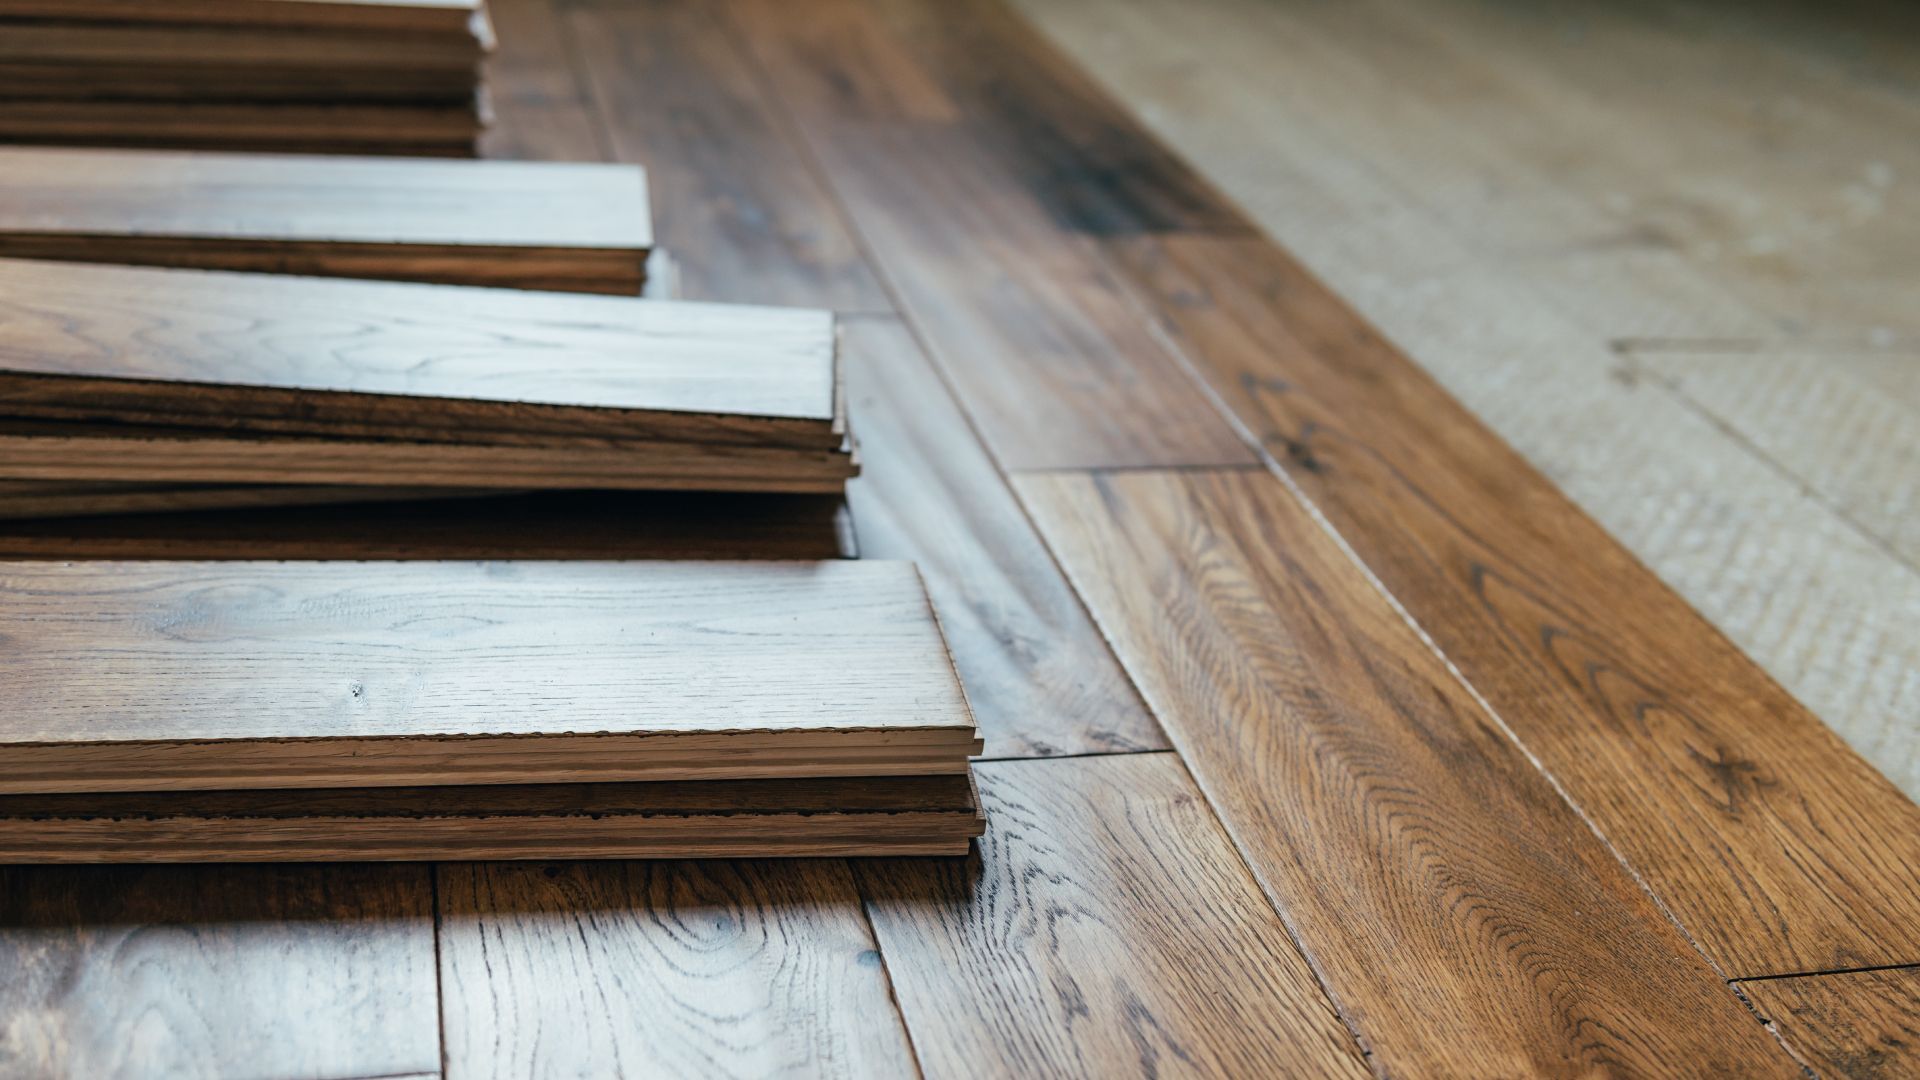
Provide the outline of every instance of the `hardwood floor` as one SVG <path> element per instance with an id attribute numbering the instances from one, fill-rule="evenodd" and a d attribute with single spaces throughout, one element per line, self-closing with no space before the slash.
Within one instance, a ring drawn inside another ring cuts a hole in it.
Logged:
<path id="1" fill-rule="evenodd" d="M 866 468 L 845 497 L 567 496 L 0 523 L 0 553 L 38 559 L 884 558 L 918 562 L 988 750 L 978 776 L 988 831 L 967 859 L 475 863 L 0 871 L 0 981 L 0 1076 L 405 1076 L 1758 1075 L 1899 1075 L 1914 1045 L 1909 974 L 1920 966 L 1920 809 L 1819 723 L 1824 716 L 1900 784 L 1913 746 L 1914 598 L 1901 412 L 1915 401 L 1900 292 L 1910 148 L 1873 142 L 1907 123 L 1898 41 L 1865 42 L 1813 14 L 1676 9 L 1651 0 L 1585 17 L 1560 2 L 1532 14 L 1447 0 L 1318 5 L 1151 0 L 496 1 L 494 157 L 629 161 L 648 167 L 657 233 L 686 299 L 825 306 L 841 313 L 846 391 Z M 1735 135 L 1699 134 L 1766 86 L 1777 96 Z M 1558 41 L 1569 24 L 1605 43 L 1619 69 Z M 1657 134 L 1617 154 L 1584 144 L 1610 128 Z M 1832 146 L 1893 171 L 1822 165 Z M 1833 183 L 1832 204 L 1793 201 L 1815 183 Z"/>

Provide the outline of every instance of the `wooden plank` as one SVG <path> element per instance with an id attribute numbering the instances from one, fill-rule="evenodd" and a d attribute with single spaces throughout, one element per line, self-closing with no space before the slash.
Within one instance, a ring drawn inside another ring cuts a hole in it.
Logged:
<path id="1" fill-rule="evenodd" d="M 1797 1076 L 1798 1070 L 1604 844 L 1397 609 L 1277 477 L 1249 470 L 1018 478 L 1015 486 L 1222 820 L 1383 1075 L 1513 1076 L 1601 1071 L 1657 1073 L 1679 1062 L 1711 1074 Z"/>
<path id="2" fill-rule="evenodd" d="M 357 70 L 345 65 L 314 68 L 192 64 L 166 66 L 149 64 L 48 62 L 0 57 L 0 92 L 8 101 L 171 102 L 186 105 L 233 103 L 270 104 L 319 103 L 470 107 L 481 78 L 473 66 L 450 70 L 403 68 Z"/>
<path id="3" fill-rule="evenodd" d="M 855 866 L 919 1059 L 928 1077 L 1285 1075 L 1357 1078 L 1368 1074 L 1355 1045 L 1175 756 L 1163 753 L 1066 760 L 990 763 L 979 768 L 989 827 L 975 858 L 959 862 L 872 861 Z"/>
<path id="4" fill-rule="evenodd" d="M 272 152 L 474 156 L 474 142 L 485 125 L 480 102 L 449 105 L 188 103 L 96 101 L 27 101 L 0 103 L 0 137 L 15 143 L 257 151 Z"/>
<path id="5" fill-rule="evenodd" d="M 491 158 L 560 161 L 605 161 L 601 125 L 594 112 L 583 74 L 572 62 L 566 30 L 552 0 L 491 0 L 487 10 L 498 29 L 499 45 L 486 66 L 486 83 L 494 109 L 494 120 L 482 140 L 482 155 Z"/>
<path id="6" fill-rule="evenodd" d="M 1733 977 L 1907 962 L 1920 950 L 1920 811 L 1633 557 L 1299 265 L 1264 241 L 1165 238 L 1118 245 L 1193 360 L 1362 559 L 1720 969 Z"/>
<path id="7" fill-rule="evenodd" d="M 434 560 L 457 559 L 765 559 L 814 560 L 852 557 L 856 550 L 842 499 L 832 496 L 686 493 L 547 492 L 522 496 L 192 513 L 162 513 L 74 519 L 0 520 L 0 557 L 66 559 L 323 559 Z M 355 490 L 377 499 L 388 490 L 363 486 Z"/>
<path id="8" fill-rule="evenodd" d="M 0 796 L 0 863 L 254 862 L 792 857 L 962 854 L 985 826 L 968 776 L 812 780 L 756 780 L 276 791 L 154 792 Z"/>
<path id="9" fill-rule="evenodd" d="M 1166 742 L 930 364 L 903 325 L 888 316 L 848 319 L 844 342 L 850 406 L 857 413 L 865 463 L 861 477 L 849 483 L 847 495 L 861 551 L 867 557 L 913 560 L 925 577 L 991 758 L 1164 749 Z"/>
<path id="10" fill-rule="evenodd" d="M 349 28 L 368 31 L 410 31 L 457 34 L 467 32 L 482 7 L 482 0 L 197 0 L 189 5 L 168 0 L 0 0 L 0 17 L 89 20 L 169 25 L 260 26 L 315 28 Z"/>
<path id="11" fill-rule="evenodd" d="M 0 209 L 0 253 L 9 256 L 537 288 L 636 293 L 652 238 L 644 174 L 632 167 L 589 164 L 351 160 L 318 157 L 12 147 L 0 149 L 0 185 L 9 195 Z"/>
<path id="12" fill-rule="evenodd" d="M 820 186 L 760 85 L 758 72 L 706 7 L 668 0 L 568 3 L 566 22 L 616 159 L 646 164 L 660 207 L 660 243 L 677 257 L 683 295 L 689 299 L 800 305 L 844 311 L 887 311 L 891 305 L 862 257 L 831 198 Z"/>
<path id="13" fill-rule="evenodd" d="M 790 776 L 960 773 L 977 745 L 966 703 L 916 571 L 902 563 L 16 563 L 0 566 L 0 643 L 10 670 L 0 710 L 0 792 L 491 783 Z"/>
<path id="14" fill-rule="evenodd" d="M 1862 972 L 1823 974 L 1738 983 L 1739 989 L 1793 1050 L 1820 1076 L 1858 1078 L 1892 1078 L 1920 1073 L 1920 968 L 1909 967 Z"/>
<path id="15" fill-rule="evenodd" d="M 0 64 L 17 61 L 63 65 L 69 70 L 94 66 L 191 70 L 208 66 L 237 70 L 256 67 L 283 74 L 307 68 L 323 76 L 328 68 L 348 71 L 437 70 L 465 76 L 471 89 L 476 67 L 485 55 L 486 41 L 469 31 L 451 34 L 374 33 L 306 27 L 295 30 L 246 26 L 177 26 L 161 24 L 97 23 L 63 20 L 7 22 L 0 37 Z"/>
<path id="16" fill-rule="evenodd" d="M 23 1077 L 165 1075 L 377 1076 L 437 1070 L 439 1057 L 430 878 L 425 867 L 341 867 L 262 866 L 219 869 L 0 867 L 0 1014 L 9 1018 L 0 1042 L 6 1073 Z"/>
<path id="17" fill-rule="evenodd" d="M 513 493 L 475 489 L 268 485 L 199 486 L 0 480 L 0 521 L 89 516 L 269 507 L 276 508 L 490 496 Z"/>
<path id="18" fill-rule="evenodd" d="M 915 1063 L 845 862 L 835 860 L 774 863 L 752 861 L 450 866 L 440 869 L 441 978 L 445 996 L 445 1060 L 448 1076 L 460 1078 L 577 1075 L 914 1076 Z"/>
<path id="19" fill-rule="evenodd" d="M 843 443 L 833 316 L 827 312 L 473 288 L 178 270 L 56 264 L 0 259 L 0 284 L 9 316 L 0 345 L 0 414 L 283 432 L 487 443 L 508 435 L 595 437 L 831 449 Z"/>

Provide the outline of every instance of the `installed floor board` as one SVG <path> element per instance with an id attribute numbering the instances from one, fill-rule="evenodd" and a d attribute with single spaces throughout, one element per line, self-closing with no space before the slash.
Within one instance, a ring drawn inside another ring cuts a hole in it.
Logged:
<path id="1" fill-rule="evenodd" d="M 897 320 L 876 315 L 846 321 L 844 345 L 850 410 L 858 419 L 865 464 L 861 477 L 849 484 L 847 496 L 862 557 L 914 560 L 924 576 L 991 757 L 1020 757 L 1165 748 L 1163 737 L 915 340 Z"/>
<path id="2" fill-rule="evenodd" d="M 572 62 L 567 35 L 554 6 L 557 0 L 489 0 L 488 12 L 498 31 L 499 45 L 487 63 L 485 77 L 495 117 L 481 141 L 482 156 L 499 159 L 591 162 L 606 159 L 602 130 L 594 113 L 584 78 Z"/>
<path id="3" fill-rule="evenodd" d="M 270 866 L 214 868 L 0 868 L 0 1076 L 21 1077 L 277 1076 L 292 1077 L 382 1076 L 437 1070 L 439 1060 L 430 881 L 427 868 Z"/>
<path id="4" fill-rule="evenodd" d="M 567 27 L 587 77 L 615 158 L 646 165 L 660 206 L 660 242 L 675 254 L 686 299 L 800 305 L 846 311 L 887 311 L 891 307 L 830 201 L 777 119 L 774 106 L 761 91 L 752 66 L 704 5 L 687 5 L 668 0 L 567 4 Z"/>
<path id="5" fill-rule="evenodd" d="M 442 866 L 438 872 L 446 1076 L 450 1078 L 542 1076 L 912 1076 L 914 1055 L 889 995 L 888 979 L 844 861 L 783 862 L 731 862 Z"/>
<path id="6" fill-rule="evenodd" d="M 1045 761 L 987 763 L 978 769 L 989 828 L 975 857 L 963 861 L 859 861 L 854 868 L 926 1076 L 1187 1076 L 1274 1075 L 1359 1078 L 1368 1074 L 1357 1049 L 1176 757 L 1162 753 Z"/>
<path id="7" fill-rule="evenodd" d="M 1759 1013 L 1777 1028 L 1781 1036 L 1820 1076 L 1893 1079 L 1920 1073 L 1920 967 L 1864 972 L 1815 975 L 1739 983 L 1740 988 Z"/>
<path id="8" fill-rule="evenodd" d="M 1383 1075 L 1507 1076 L 1595 1072 L 1658 1073 L 1681 1061 L 1705 1074 L 1796 1075 L 1796 1068 L 1595 834 L 1279 478 L 1255 471 L 1019 477 L 1016 487 L 1282 916 Z"/>
<path id="9" fill-rule="evenodd" d="M 1160 302 L 1162 314 L 1218 390 L 1390 591 L 1722 971 L 1732 976 L 1907 962 L 1920 954 L 1919 810 L 1632 556 L 1298 265 L 1265 243 L 1172 237 L 1122 251 Z"/>

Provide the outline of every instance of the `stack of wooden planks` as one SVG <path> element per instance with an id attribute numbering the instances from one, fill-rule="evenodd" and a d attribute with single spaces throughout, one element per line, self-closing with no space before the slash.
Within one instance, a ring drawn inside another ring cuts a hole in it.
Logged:
<path id="1" fill-rule="evenodd" d="M 480 0 L 0 0 L 0 139 L 16 142 L 454 156 L 472 156 L 487 115 L 481 67 L 493 35 Z"/>
<path id="2" fill-rule="evenodd" d="M 31 862 L 704 857 L 962 853 L 983 827 L 967 759 L 980 749 L 973 718 L 917 571 L 907 562 L 361 563 L 150 562 L 0 563 L 0 659 L 11 674 L 0 687 L 0 861 Z"/>

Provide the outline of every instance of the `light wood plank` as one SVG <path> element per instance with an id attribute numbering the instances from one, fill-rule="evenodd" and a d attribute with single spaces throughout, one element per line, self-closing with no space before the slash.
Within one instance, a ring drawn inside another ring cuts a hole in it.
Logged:
<path id="1" fill-rule="evenodd" d="M 420 784 L 960 772 L 974 744 L 973 721 L 916 572 L 903 563 L 20 563 L 0 567 L 0 642 L 12 673 L 1 693 L 0 740 L 8 749 L 0 786 L 11 792 L 178 787 L 319 787 Z"/>
<path id="2" fill-rule="evenodd" d="M 1815 975 L 1739 983 L 1739 988 L 1752 1002 L 1757 1011 L 1780 1032 L 1783 1039 L 1821 1076 L 1856 1078 L 1895 1078 L 1920 1072 L 1920 967 L 1863 972 Z"/>
<path id="3" fill-rule="evenodd" d="M 889 995 L 886 971 L 862 914 L 846 863 L 840 861 L 445 866 L 440 872 L 441 979 L 445 997 L 446 1075 L 452 1080 L 482 1077 L 573 1076 L 646 1077 L 663 1075 L 843 1077 L 915 1075 L 912 1053 Z"/>
<path id="4" fill-rule="evenodd" d="M 1275 476 L 1253 471 L 1018 477 L 1015 485 L 1254 871 L 1384 1075 L 1504 1076 L 1595 1072 L 1660 1073 L 1680 1061 L 1703 1073 L 1793 1076 L 1799 1071 L 1583 820 L 1387 598 Z"/>
<path id="5" fill-rule="evenodd" d="M 1367 1074 L 1357 1049 L 1174 755 L 1144 754 L 982 765 L 980 775 L 989 824 L 977 856 L 962 863 L 919 860 L 857 862 L 856 870 L 921 1063 L 929 1077 L 1207 1076 L 1272 1075 L 1358 1078 Z"/>
<path id="6" fill-rule="evenodd" d="M 0 1073 L 23 1077 L 280 1076 L 319 1077 L 376 1076 L 438 1070 L 439 1056 L 430 881 L 425 867 L 337 867 L 265 866 L 219 868 L 0 868 L 0 1016 Z"/>

